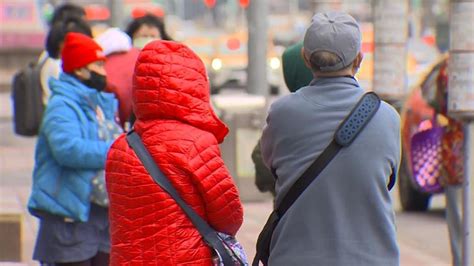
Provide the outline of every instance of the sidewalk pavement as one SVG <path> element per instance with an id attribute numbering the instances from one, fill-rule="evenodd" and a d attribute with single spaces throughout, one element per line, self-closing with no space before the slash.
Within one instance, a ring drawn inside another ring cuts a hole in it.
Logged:
<path id="1" fill-rule="evenodd" d="M 11 103 L 10 92 L 9 91 L 5 92 L 1 92 L 0 90 L 0 121 L 1 121 L 11 120 L 12 114 L 12 107 Z"/>
<path id="2" fill-rule="evenodd" d="M 22 238 L 23 248 L 22 254 L 23 262 L 27 265 L 39 265 L 31 260 L 38 224 L 37 220 L 28 213 L 26 207 L 31 185 L 31 174 L 34 161 L 33 159 L 35 142 L 35 138 L 26 138 L 14 136 L 11 126 L 11 115 L 9 94 L 4 93 L 0 93 L 0 200 L 4 200 L 13 198 L 17 200 L 23 214 L 23 240 Z M 255 243 L 259 233 L 272 209 L 272 202 L 269 200 L 261 202 L 244 202 L 244 208 L 245 216 L 243 225 L 237 236 L 237 238 L 242 244 L 247 252 L 249 259 L 252 259 L 255 253 Z M 423 247 L 416 246 L 405 239 L 399 232 L 399 240 L 401 252 L 401 265 L 416 266 L 439 266 L 450 265 L 445 261 L 443 262 L 438 258 L 429 255 L 423 252 Z M 0 265 L 20 265 L 18 264 L 8 264 L 0 262 Z M 416 227 L 414 231 L 416 234 Z"/>

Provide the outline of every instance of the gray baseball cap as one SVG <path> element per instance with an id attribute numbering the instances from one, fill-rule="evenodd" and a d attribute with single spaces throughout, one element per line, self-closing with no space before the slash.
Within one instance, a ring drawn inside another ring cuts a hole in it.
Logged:
<path id="1" fill-rule="evenodd" d="M 356 57 L 360 50 L 361 46 L 361 34 L 359 26 L 355 19 L 347 13 L 332 11 L 334 12 L 318 13 L 313 16 L 311 23 L 305 34 L 304 41 L 304 48 L 305 56 L 309 59 L 314 52 L 323 51 L 334 53 L 336 55 L 341 59 L 341 62 L 332 66 L 321 67 L 321 71 L 326 72 L 338 71 L 350 65 Z"/>

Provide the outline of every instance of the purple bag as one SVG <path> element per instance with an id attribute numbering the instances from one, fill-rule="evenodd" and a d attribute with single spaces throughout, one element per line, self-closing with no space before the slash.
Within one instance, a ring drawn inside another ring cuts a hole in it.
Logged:
<path id="1" fill-rule="evenodd" d="M 218 231 L 219 238 L 225 243 L 224 247 L 229 250 L 229 254 L 232 254 L 233 259 L 235 263 L 234 265 L 237 266 L 245 266 L 249 265 L 247 257 L 245 252 L 241 244 L 232 236 L 219 232 Z M 214 252 L 213 261 L 213 266 L 225 266 L 219 253 L 218 252 Z"/>
<path id="2" fill-rule="evenodd" d="M 412 178 L 414 183 L 416 184 L 420 191 L 427 193 L 441 193 L 443 190 L 440 180 L 442 164 L 441 162 L 442 158 L 442 139 L 444 132 L 444 127 L 438 126 L 435 119 L 432 119 L 432 126 L 430 129 L 423 130 L 412 136 L 411 143 L 411 164 L 413 173 Z"/>

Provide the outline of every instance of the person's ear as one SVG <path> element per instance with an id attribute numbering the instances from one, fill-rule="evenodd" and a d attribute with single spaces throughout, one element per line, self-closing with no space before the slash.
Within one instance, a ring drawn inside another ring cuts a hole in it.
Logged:
<path id="1" fill-rule="evenodd" d="M 73 72 L 75 76 L 82 80 L 87 80 L 89 79 L 91 74 L 90 75 L 89 69 L 88 71 L 85 67 L 81 67 L 83 68 L 75 69 Z"/>
<path id="2" fill-rule="evenodd" d="M 356 75 L 361 65 L 363 58 L 363 54 L 360 52 L 359 52 L 354 60 L 352 64 L 353 64 L 352 67 L 352 73 L 353 71 L 352 75 Z"/>
<path id="3" fill-rule="evenodd" d="M 309 59 L 305 56 L 304 47 L 302 47 L 301 50 L 301 57 L 303 58 L 304 62 L 308 69 L 312 69 L 311 64 L 309 61 Z"/>
<path id="4" fill-rule="evenodd" d="M 360 68 L 363 58 L 363 56 L 362 52 L 359 52 L 357 56 L 356 55 L 356 60 L 355 64 L 354 64 L 357 69 Z"/>

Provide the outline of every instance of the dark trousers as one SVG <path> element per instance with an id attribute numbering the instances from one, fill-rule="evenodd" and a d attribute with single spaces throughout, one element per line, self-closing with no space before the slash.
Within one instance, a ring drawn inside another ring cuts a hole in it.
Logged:
<path id="1" fill-rule="evenodd" d="M 109 266 L 109 255 L 108 253 L 98 252 L 95 256 L 87 260 L 79 262 L 64 263 L 48 264 L 40 264 L 43 266 Z"/>

